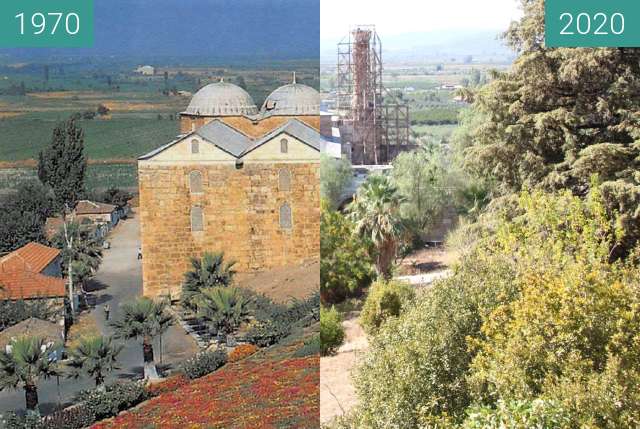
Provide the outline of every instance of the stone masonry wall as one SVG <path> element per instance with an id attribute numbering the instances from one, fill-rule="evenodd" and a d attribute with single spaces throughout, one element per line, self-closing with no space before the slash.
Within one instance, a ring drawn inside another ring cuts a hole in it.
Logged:
<path id="1" fill-rule="evenodd" d="M 206 251 L 224 251 L 226 260 L 236 260 L 236 271 L 244 272 L 260 271 L 281 266 L 298 263 L 311 258 L 319 258 L 320 205 L 319 200 L 319 163 L 247 163 L 239 170 L 231 163 L 202 165 L 140 165 L 139 172 L 141 230 L 142 239 L 144 296 L 171 295 L 172 299 L 179 296 L 184 273 L 190 268 L 190 257 L 199 257 Z M 193 205 L 204 207 L 204 232 L 192 232 L 190 212 Z M 285 201 L 291 206 L 293 223 L 291 231 L 280 229 L 279 208 Z M 190 193 L 188 180 L 189 172 L 200 170 L 203 176 L 203 192 L 199 194 Z M 291 174 L 291 186 L 289 191 L 279 191 L 279 169 L 288 169 Z"/>

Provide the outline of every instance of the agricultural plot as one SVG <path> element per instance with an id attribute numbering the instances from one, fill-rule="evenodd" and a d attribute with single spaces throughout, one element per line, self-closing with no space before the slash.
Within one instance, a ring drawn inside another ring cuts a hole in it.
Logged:
<path id="1" fill-rule="evenodd" d="M 88 192 L 107 189 L 111 187 L 121 188 L 131 190 L 137 190 L 137 165 L 132 163 L 130 164 L 93 164 L 88 166 L 85 183 Z M 6 169 L 0 169 L 0 194 L 5 193 L 17 188 L 21 185 L 38 181 L 37 173 L 36 169 L 30 168 L 10 168 Z"/>
<path id="2" fill-rule="evenodd" d="M 85 134 L 85 151 L 89 159 L 133 159 L 169 141 L 179 133 L 179 121 L 163 119 L 138 117 L 128 115 L 124 115 L 107 120 L 82 120 L 78 122 Z M 3 142 L 0 146 L 0 161 L 16 161 L 28 159 L 37 159 L 39 153 L 51 140 L 52 132 L 58 121 L 54 119 L 50 119 L 43 115 L 39 119 L 26 117 L 22 117 L 0 120 L 0 132 Z"/>

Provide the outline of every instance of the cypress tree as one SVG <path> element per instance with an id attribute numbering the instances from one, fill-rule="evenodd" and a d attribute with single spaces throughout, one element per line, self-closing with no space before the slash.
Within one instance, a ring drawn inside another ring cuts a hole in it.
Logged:
<path id="1" fill-rule="evenodd" d="M 84 132 L 73 119 L 57 125 L 53 131 L 51 143 L 39 154 L 38 177 L 42 183 L 49 186 L 53 189 L 58 207 L 66 205 L 73 206 L 78 199 L 84 194 L 84 181 L 86 169 L 86 159 L 84 153 Z"/>

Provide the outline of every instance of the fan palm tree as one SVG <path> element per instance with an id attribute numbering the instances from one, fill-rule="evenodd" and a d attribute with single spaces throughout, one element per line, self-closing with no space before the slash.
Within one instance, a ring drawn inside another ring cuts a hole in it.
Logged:
<path id="1" fill-rule="evenodd" d="M 196 310 L 196 299 L 202 289 L 213 287 L 225 287 L 230 285 L 236 272 L 233 268 L 236 262 L 232 261 L 225 264 L 223 252 L 212 253 L 206 252 L 201 259 L 195 258 L 191 258 L 192 270 L 186 273 L 184 283 L 182 289 L 182 299 L 184 304 L 191 309 Z"/>
<path id="2" fill-rule="evenodd" d="M 122 313 L 121 317 L 112 323 L 112 326 L 115 330 L 117 338 L 128 339 L 134 338 L 142 340 L 144 371 L 145 378 L 152 379 L 159 379 L 154 360 L 153 339 L 167 330 L 172 323 L 172 318 L 166 311 L 167 301 L 155 301 L 146 297 L 141 297 L 134 301 L 121 305 Z"/>
<path id="3" fill-rule="evenodd" d="M 231 333 L 237 329 L 241 323 L 248 320 L 251 312 L 249 305 L 251 300 L 238 288 L 218 287 L 204 288 L 198 297 L 197 303 L 198 309 L 198 315 L 204 319 L 213 328 L 220 331 L 226 335 Z"/>
<path id="4" fill-rule="evenodd" d="M 78 263 L 90 268 L 93 272 L 99 268 L 102 258 L 102 249 L 100 240 L 90 235 L 88 231 L 83 229 L 81 225 L 77 222 L 70 222 L 66 224 L 66 235 L 64 230 L 59 231 L 52 240 L 52 244 L 62 250 L 62 268 L 65 272 L 70 261 Z"/>
<path id="5" fill-rule="evenodd" d="M 97 387 L 101 388 L 104 382 L 106 373 L 110 372 L 118 368 L 116 364 L 118 355 L 124 346 L 113 344 L 111 337 L 100 336 L 96 336 L 82 337 L 79 342 L 70 352 L 70 356 L 67 365 L 70 371 L 67 375 L 71 378 L 77 378 L 85 374 L 93 378 Z"/>
<path id="6" fill-rule="evenodd" d="M 59 375 L 58 366 L 52 355 L 59 349 L 60 345 L 48 343 L 40 337 L 21 336 L 12 341 L 8 349 L 0 351 L 0 390 L 9 389 L 18 389 L 21 385 L 25 392 L 26 408 L 31 411 L 36 410 L 38 405 L 38 383 L 41 378 L 46 379 L 53 376 Z"/>
<path id="7" fill-rule="evenodd" d="M 348 207 L 349 217 L 355 224 L 355 231 L 365 239 L 369 239 L 375 248 L 375 264 L 378 275 L 387 280 L 391 277 L 391 270 L 403 229 L 402 220 L 400 214 L 400 207 L 404 199 L 388 177 L 383 175 L 373 175 L 368 177 L 358 190 L 353 201 Z"/>

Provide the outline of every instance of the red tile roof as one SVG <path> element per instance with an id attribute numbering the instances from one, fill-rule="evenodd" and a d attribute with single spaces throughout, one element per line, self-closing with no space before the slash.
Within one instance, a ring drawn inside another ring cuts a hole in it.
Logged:
<path id="1" fill-rule="evenodd" d="M 114 205 L 103 203 L 98 203 L 87 200 L 81 200 L 76 204 L 75 211 L 76 215 L 91 214 L 109 214 L 116 210 L 117 207 Z"/>
<path id="2" fill-rule="evenodd" d="M 44 269 L 59 256 L 60 250 L 37 243 L 31 242 L 0 259 L 0 265 L 8 270 L 14 270 L 18 269 L 31 271 L 35 273 L 39 273 Z"/>
<path id="3" fill-rule="evenodd" d="M 47 276 L 29 271 L 23 270 L 5 270 L 5 266 L 0 266 L 0 286 L 3 286 L 0 290 L 0 297 L 3 299 L 20 299 L 43 298 L 57 298 L 66 296 L 64 279 L 60 278 Z"/>
<path id="4" fill-rule="evenodd" d="M 59 256 L 60 250 L 32 242 L 0 259 L 0 297 L 5 299 L 65 297 L 65 283 L 62 278 L 47 276 L 39 273 Z"/>

